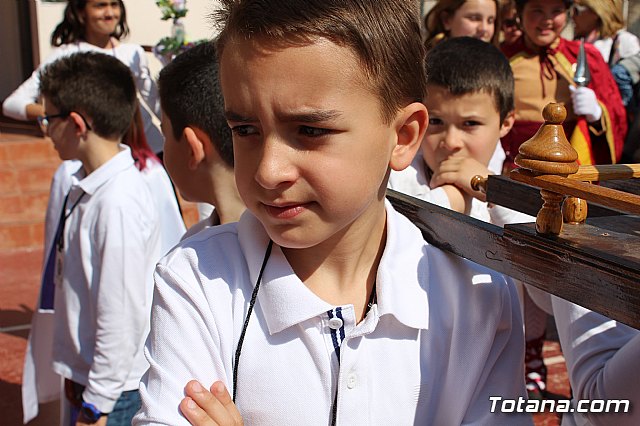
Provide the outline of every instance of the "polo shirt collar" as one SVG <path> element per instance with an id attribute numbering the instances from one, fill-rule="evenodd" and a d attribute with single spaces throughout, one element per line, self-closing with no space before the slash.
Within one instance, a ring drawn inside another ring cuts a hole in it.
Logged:
<path id="1" fill-rule="evenodd" d="M 114 176 L 130 167 L 134 166 L 134 161 L 132 157 L 130 148 L 126 145 L 120 144 L 119 146 L 120 152 L 87 176 L 83 167 L 80 167 L 76 173 L 72 177 L 72 185 L 80 187 L 87 194 L 92 195 L 103 185 L 107 182 Z"/>
<path id="2" fill-rule="evenodd" d="M 428 329 L 428 304 L 425 286 L 427 274 L 425 248 L 425 243 L 420 232 L 409 221 L 394 210 L 390 203 L 386 200 L 387 220 L 387 243 L 379 266 L 377 278 L 378 316 L 390 314 L 406 326 L 419 329 Z M 274 244 L 264 272 L 258 297 L 271 335 L 287 328 L 323 314 L 335 307 L 321 299 L 305 286 L 295 274 L 279 246 Z M 254 287 L 266 254 L 269 238 L 261 223 L 247 210 L 241 218 L 238 225 L 238 238 L 246 260 L 252 285 Z"/>

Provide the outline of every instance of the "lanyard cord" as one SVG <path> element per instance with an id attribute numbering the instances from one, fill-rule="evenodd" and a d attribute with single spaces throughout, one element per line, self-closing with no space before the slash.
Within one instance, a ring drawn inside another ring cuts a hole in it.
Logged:
<path id="1" fill-rule="evenodd" d="M 68 214 L 66 212 L 66 208 L 68 200 L 70 195 L 70 191 L 66 194 L 62 208 L 59 222 L 59 226 L 57 230 L 56 243 L 58 250 L 62 250 L 64 247 L 64 232 L 66 221 L 71 215 L 73 211 L 82 199 L 86 193 L 84 191 L 76 201 L 71 207 Z"/>
<path id="2" fill-rule="evenodd" d="M 233 401 L 235 404 L 237 392 L 237 388 L 238 366 L 242 347 L 244 339 L 248 326 L 252 311 L 254 306 L 267 262 L 270 256 L 273 244 L 273 240 L 270 240 L 266 250 L 261 268 L 253 291 L 251 297 L 247 313 L 240 336 L 235 354 L 235 359 L 233 371 Z"/>

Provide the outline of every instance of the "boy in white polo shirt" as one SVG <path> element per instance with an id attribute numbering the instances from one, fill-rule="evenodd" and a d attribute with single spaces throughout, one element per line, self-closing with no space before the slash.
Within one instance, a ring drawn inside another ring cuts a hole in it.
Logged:
<path id="1" fill-rule="evenodd" d="M 41 73 L 41 86 L 46 116 L 38 118 L 62 160 L 79 159 L 83 165 L 72 177 L 71 187 L 65 198 L 54 244 L 56 248 L 52 281 L 45 277 L 39 309 L 54 309 L 53 370 L 64 378 L 66 399 L 71 408 L 70 424 L 128 425 L 140 404 L 137 388 L 140 378 L 148 366 L 142 352 L 148 328 L 152 289 L 152 272 L 155 261 L 159 256 L 159 218 L 149 189 L 135 165 L 129 148 L 120 142 L 133 117 L 137 102 L 135 84 L 128 68 L 115 58 L 100 53 L 78 53 L 58 60 L 47 66 Z"/>
<path id="2" fill-rule="evenodd" d="M 151 331 L 145 347 L 150 367 L 141 384 L 142 407 L 133 424 L 347 424 L 531 424 L 530 417 L 490 413 L 492 394 L 512 400 L 524 395 L 522 325 L 515 288 L 503 276 L 426 244 L 419 230 L 384 200 L 389 171 L 407 168 L 418 150 L 429 119 L 422 101 L 426 83 L 418 14 L 414 0 L 308 0 L 302 6 L 297 0 L 228 0 L 218 16 L 223 25 L 218 44 L 226 117 L 233 132 L 236 184 L 248 210 L 237 223 L 207 229 L 182 243 L 157 265 Z"/>

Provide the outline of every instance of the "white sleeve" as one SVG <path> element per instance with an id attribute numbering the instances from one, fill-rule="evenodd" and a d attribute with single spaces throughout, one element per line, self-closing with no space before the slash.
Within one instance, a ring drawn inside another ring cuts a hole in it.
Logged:
<path id="1" fill-rule="evenodd" d="M 195 379 L 208 388 L 217 380 L 222 380 L 231 391 L 231 355 L 227 361 L 221 354 L 221 336 L 201 284 L 195 278 L 186 282 L 161 263 L 157 265 L 154 277 L 155 285 L 151 318 L 151 327 L 145 348 L 145 354 L 150 366 L 140 385 L 141 409 L 134 418 L 133 425 L 186 425 L 190 423 L 180 414 L 179 405 L 184 397 L 184 387 L 191 380 Z"/>
<path id="2" fill-rule="evenodd" d="M 39 95 L 39 89 L 40 83 L 39 74 L 39 68 L 32 73 L 32 75 L 25 81 L 12 93 L 6 99 L 3 104 L 3 114 L 8 117 L 18 120 L 27 121 L 27 115 L 26 111 L 27 105 L 32 104 L 37 102 Z"/>
<path id="3" fill-rule="evenodd" d="M 27 116 L 26 109 L 28 105 L 36 103 L 40 95 L 40 78 L 39 74 L 43 67 L 62 57 L 78 51 L 76 45 L 64 45 L 54 49 L 41 65 L 37 69 L 33 71 L 32 75 L 19 86 L 3 103 L 3 115 L 19 120 L 27 120 Z"/>
<path id="4" fill-rule="evenodd" d="M 160 117 L 161 114 L 159 98 L 157 88 L 155 81 L 152 77 L 149 69 L 147 56 L 141 46 L 137 46 L 135 53 L 136 58 L 132 62 L 132 71 L 136 79 L 136 84 L 138 91 L 150 110 L 154 113 L 156 117 Z"/>
<path id="5" fill-rule="evenodd" d="M 502 305 L 496 307 L 501 313 L 487 360 L 486 365 L 473 396 L 472 404 L 468 408 L 462 424 L 486 425 L 491 424 L 532 425 L 531 414 L 501 413 L 499 409 L 492 413 L 490 409 L 492 404 L 490 397 L 498 396 L 504 399 L 512 399 L 517 400 L 521 397 L 526 399 L 524 379 L 524 332 L 519 300 L 516 288 L 509 277 L 504 276 L 507 283 L 504 287 L 502 294 Z"/>
<path id="6" fill-rule="evenodd" d="M 108 218 L 95 233 L 93 247 L 100 265 L 95 282 L 100 283 L 91 290 L 97 293 L 94 309 L 96 331 L 95 335 L 94 356 L 88 376 L 88 384 L 83 393 L 83 398 L 92 403 L 102 412 L 111 412 L 124 387 L 133 366 L 132 362 L 140 353 L 147 333 L 151 300 L 151 280 L 152 260 L 157 259 L 159 248 L 157 218 L 143 217 L 143 211 L 136 215 L 127 205 L 119 205 L 100 214 Z"/>
<path id="7" fill-rule="evenodd" d="M 593 414 L 583 413 L 592 425 L 640 425 L 640 370 L 637 363 L 640 358 L 640 331 L 634 329 L 553 295 L 552 301 L 557 329 L 568 370 L 574 398 L 578 400 L 583 399 L 595 400 L 626 399 L 630 400 L 630 413 Z"/>

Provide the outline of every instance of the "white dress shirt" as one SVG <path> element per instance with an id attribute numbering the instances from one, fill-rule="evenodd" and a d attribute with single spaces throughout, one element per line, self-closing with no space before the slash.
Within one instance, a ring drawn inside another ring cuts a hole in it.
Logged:
<path id="1" fill-rule="evenodd" d="M 504 276 L 433 247 L 424 241 L 419 230 L 387 203 L 387 241 L 377 272 L 377 302 L 358 325 L 353 305 L 334 306 L 317 297 L 296 276 L 279 247 L 274 245 L 266 267 L 243 345 L 238 369 L 237 404 L 246 425 L 306 424 L 330 425 L 332 404 L 337 390 L 337 425 L 389 425 L 532 424 L 529 416 L 503 416 L 490 413 L 490 395 L 516 399 L 525 395 L 523 366 L 524 346 L 522 323 L 515 288 Z M 157 265 L 151 330 L 145 350 L 150 367 L 141 384 L 142 407 L 133 424 L 188 425 L 177 408 L 184 395 L 184 385 L 193 378 L 208 386 L 220 379 L 233 390 L 233 359 L 252 292 L 265 256 L 268 238 L 261 224 L 250 212 L 245 212 L 239 222 L 208 228 L 182 242 Z"/>
<path id="2" fill-rule="evenodd" d="M 51 349 L 53 345 L 53 312 L 41 311 L 37 310 L 33 315 L 25 356 L 22 385 L 22 396 L 24 423 L 28 422 L 38 415 L 38 403 L 46 403 L 60 398 L 60 377 L 52 369 Z M 157 260 L 177 244 L 186 230 L 179 210 L 176 197 L 167 173 L 159 162 L 149 161 L 142 172 L 142 176 L 148 186 L 160 218 L 160 253 Z M 43 264 L 46 265 L 50 251 L 65 196 L 72 184 L 72 176 L 83 166 L 79 160 L 68 160 L 62 162 L 52 178 L 45 222 L 45 231 L 44 248 L 45 258 Z"/>
<path id="3" fill-rule="evenodd" d="M 83 396 L 85 401 L 92 403 L 102 412 L 110 412 L 121 392 L 137 389 L 139 380 L 147 367 L 143 352 L 144 341 L 147 334 L 153 284 L 151 274 L 156 260 L 159 256 L 159 218 L 150 192 L 140 173 L 135 166 L 128 147 L 120 144 L 121 152 L 86 177 L 82 168 L 73 176 L 66 210 L 69 216 L 66 222 L 64 237 L 64 261 L 62 283 L 55 288 L 55 302 L 53 352 L 53 370 L 62 376 L 86 386 Z M 69 215 L 70 207 L 81 200 Z"/>

